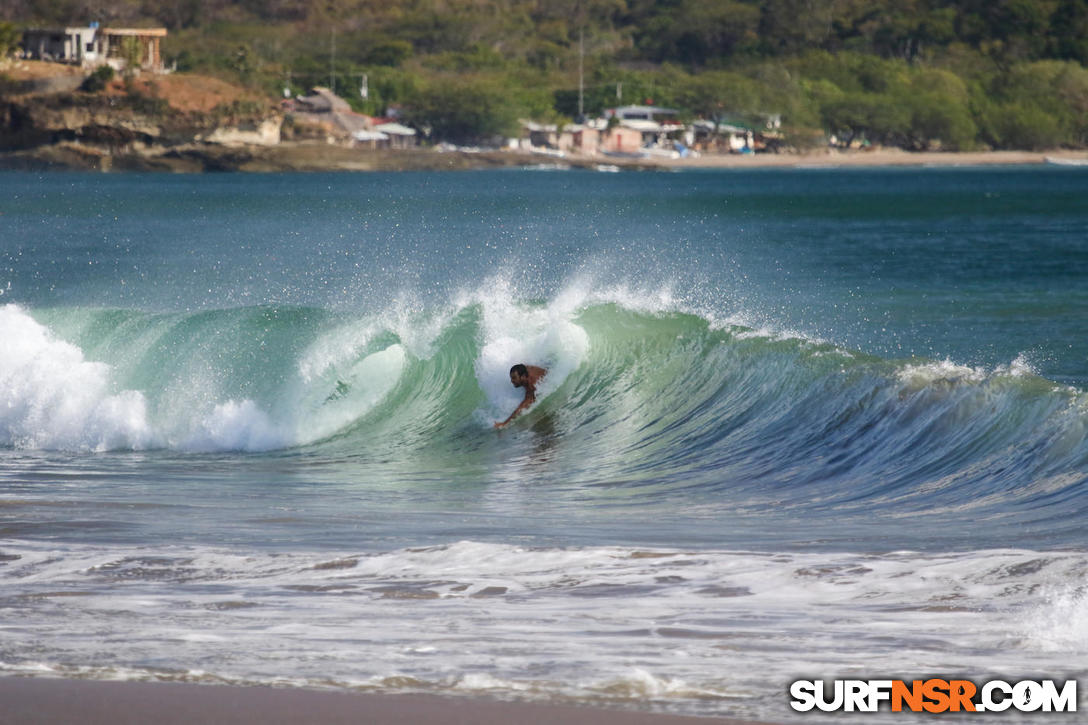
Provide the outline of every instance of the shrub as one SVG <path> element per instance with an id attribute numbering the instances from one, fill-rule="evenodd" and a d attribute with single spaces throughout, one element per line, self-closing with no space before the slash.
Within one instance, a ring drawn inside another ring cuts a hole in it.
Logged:
<path id="1" fill-rule="evenodd" d="M 18 47 L 21 38 L 21 34 L 14 24 L 9 22 L 0 22 L 0 59 L 7 56 Z"/>
<path id="2" fill-rule="evenodd" d="M 999 143 L 1002 147 L 1018 149 L 1041 150 L 1058 147 L 1065 141 L 1065 134 L 1057 118 L 1036 106 L 1013 103 L 997 106 L 997 117 L 991 121 Z"/>
<path id="3" fill-rule="evenodd" d="M 102 65 L 95 69 L 81 84 L 80 89 L 86 92 L 97 92 L 103 90 L 109 82 L 113 80 L 115 73 L 113 68 L 108 65 Z"/>

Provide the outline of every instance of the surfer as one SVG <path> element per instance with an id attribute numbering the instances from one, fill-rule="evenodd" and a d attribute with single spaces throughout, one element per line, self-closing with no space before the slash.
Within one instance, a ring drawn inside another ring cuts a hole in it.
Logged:
<path id="1" fill-rule="evenodd" d="M 524 399 L 505 421 L 495 423 L 494 428 L 501 428 L 513 420 L 516 416 L 535 402 L 536 385 L 547 373 L 546 369 L 537 366 L 527 365 L 519 363 L 511 367 L 509 374 L 511 382 L 515 388 L 520 387 L 525 389 Z"/>

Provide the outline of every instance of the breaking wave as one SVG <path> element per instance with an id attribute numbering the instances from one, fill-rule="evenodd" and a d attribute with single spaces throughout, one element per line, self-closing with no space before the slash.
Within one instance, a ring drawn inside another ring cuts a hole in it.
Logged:
<path id="1" fill-rule="evenodd" d="M 515 440 L 559 453 L 569 481 L 646 490 L 727 491 L 751 505 L 826 507 L 839 511 L 878 508 L 963 514 L 999 503 L 1048 508 L 1060 520 L 1081 515 L 1088 449 L 1085 393 L 1038 377 L 1023 358 L 989 370 L 944 361 L 881 359 L 802 337 L 762 330 L 682 309 L 670 301 L 614 291 L 561 295 L 550 301 L 520 301 L 501 288 L 466 296 L 441 309 L 356 317 L 315 308 L 255 307 L 159 315 L 135 310 L 0 308 L 0 394 L 0 445 L 8 448 L 80 451 L 163 449 L 187 453 L 235 451 L 411 461 L 422 450 L 439 451 L 455 465 L 478 465 L 505 441 Z M 511 388 L 505 371 L 519 360 L 548 367 L 537 405 L 509 429 L 497 434 L 490 426 L 517 406 L 520 391 Z"/>

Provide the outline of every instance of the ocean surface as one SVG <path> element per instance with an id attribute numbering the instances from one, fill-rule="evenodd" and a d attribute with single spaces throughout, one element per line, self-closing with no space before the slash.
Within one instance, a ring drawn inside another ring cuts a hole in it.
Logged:
<path id="1" fill-rule="evenodd" d="M 701 171 L 613 174 L 525 169 L 481 172 L 281 175 L 0 174 L 0 674 L 225 683 L 476 695 L 796 722 L 786 690 L 793 679 L 966 677 L 971 680 L 1088 677 L 1088 169 L 1051 167 Z M 493 429 L 521 400 L 506 372 L 517 361 L 548 367 L 536 406 L 504 430 Z M 910 723 L 905 714 L 850 718 Z"/>

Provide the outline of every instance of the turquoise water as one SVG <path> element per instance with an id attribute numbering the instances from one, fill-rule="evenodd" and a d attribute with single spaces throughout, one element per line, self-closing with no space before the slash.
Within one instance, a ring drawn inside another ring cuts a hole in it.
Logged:
<path id="1" fill-rule="evenodd" d="M 16 624 L 0 628 L 0 668 L 18 674 L 179 679 L 466 693 L 777 719 L 791 718 L 784 693 L 794 677 L 851 673 L 1076 676 L 1088 643 L 1088 605 L 1083 601 L 1088 464 L 1088 174 L 1077 168 L 1014 167 L 978 169 L 779 170 L 609 174 L 524 170 L 454 173 L 181 176 L 0 174 L 0 605 Z M 535 408 L 501 433 L 490 427 L 518 404 L 505 370 L 520 360 L 549 367 Z"/>

